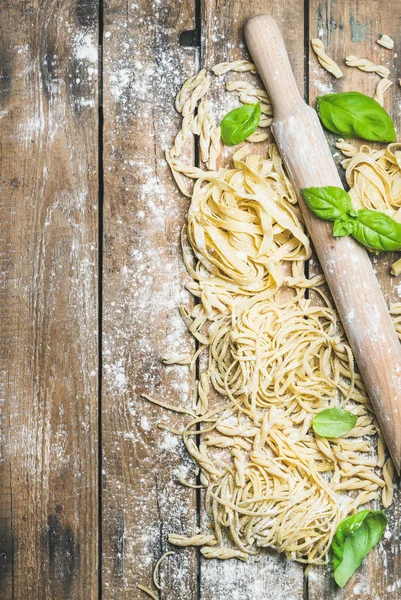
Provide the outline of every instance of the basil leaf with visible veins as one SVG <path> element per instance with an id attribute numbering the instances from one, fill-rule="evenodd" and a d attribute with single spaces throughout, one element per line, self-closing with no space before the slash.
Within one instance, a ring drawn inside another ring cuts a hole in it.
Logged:
<path id="1" fill-rule="evenodd" d="M 333 557 L 334 578 L 336 582 L 340 587 L 344 587 L 347 582 L 356 570 L 361 564 L 363 559 L 369 552 L 379 541 L 387 525 L 387 516 L 381 511 L 377 511 L 363 510 L 345 519 L 339 524 L 331 546 Z"/>
<path id="2" fill-rule="evenodd" d="M 358 137 L 368 140 L 382 142 L 396 142 L 396 135 L 392 119 L 379 103 L 373 99 L 365 95 L 358 92 L 346 92 L 337 94 L 329 94 L 317 98 L 317 108 L 320 119 L 326 128 L 335 133 L 347 138 L 354 137 Z"/>
<path id="3" fill-rule="evenodd" d="M 341 188 L 333 186 L 326 186 L 324 187 L 316 187 L 302 188 L 301 193 L 308 207 L 319 217 L 326 220 L 332 220 L 341 219 L 346 220 L 352 209 L 351 199 L 347 193 Z"/>
<path id="4" fill-rule="evenodd" d="M 386 214 L 379 211 L 365 209 L 357 211 L 356 216 L 353 222 L 353 229 L 352 234 L 357 240 L 368 248 L 385 251 L 401 250 L 401 224 L 396 221 Z"/>
<path id="5" fill-rule="evenodd" d="M 336 438 L 341 436 L 350 431 L 355 425 L 357 420 L 357 416 L 341 408 L 336 407 L 325 409 L 315 415 L 312 422 L 312 428 L 317 435 L 328 438 Z"/>
<path id="6" fill-rule="evenodd" d="M 247 104 L 233 110 L 226 114 L 220 124 L 221 134 L 224 145 L 232 146 L 237 144 L 244 140 L 253 133 L 254 133 L 258 126 L 261 115 L 261 108 L 259 103 L 254 104 Z"/>
<path id="7" fill-rule="evenodd" d="M 339 237 L 346 236 L 353 233 L 354 226 L 354 220 L 350 218 L 344 219 L 344 220 L 339 218 L 334 221 L 333 226 L 333 237 Z"/>

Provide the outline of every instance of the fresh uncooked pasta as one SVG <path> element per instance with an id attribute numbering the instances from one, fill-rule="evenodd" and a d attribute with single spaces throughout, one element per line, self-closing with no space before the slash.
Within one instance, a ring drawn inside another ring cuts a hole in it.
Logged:
<path id="1" fill-rule="evenodd" d="M 388 88 L 392 85 L 392 82 L 388 79 L 385 78 L 380 80 L 377 85 L 376 88 L 374 99 L 382 106 L 384 105 L 384 94 Z"/>
<path id="2" fill-rule="evenodd" d="M 208 168 L 213 172 L 216 168 L 217 164 L 217 160 L 219 156 L 220 152 L 221 144 L 220 142 L 221 138 L 220 125 L 213 125 L 211 129 L 210 136 L 209 158 L 208 163 Z"/>
<path id="3" fill-rule="evenodd" d="M 343 73 L 340 68 L 335 62 L 335 61 L 328 56 L 324 49 L 323 43 L 320 39 L 316 38 L 311 40 L 311 44 L 313 49 L 317 56 L 319 62 L 323 68 L 332 74 L 337 78 L 343 77 Z"/>
<path id="4" fill-rule="evenodd" d="M 391 458 L 388 458 L 384 465 L 383 472 L 383 478 L 385 482 L 385 486 L 382 493 L 382 503 L 385 508 L 391 504 L 393 496 L 393 487 L 394 467 Z"/>
<path id="5" fill-rule="evenodd" d="M 174 555 L 174 552 L 168 551 L 163 554 L 159 559 L 156 564 L 153 573 L 153 580 L 154 584 L 157 589 L 161 590 L 162 588 L 159 581 L 159 572 L 160 566 L 165 559 L 169 556 Z"/>
<path id="6" fill-rule="evenodd" d="M 155 593 L 154 593 L 143 585 L 139 584 L 137 587 L 138 589 L 142 591 L 146 594 L 153 600 L 158 600 L 158 598 Z"/>
<path id="7" fill-rule="evenodd" d="M 366 72 L 373 72 L 379 75 L 384 78 L 388 78 L 390 73 L 389 69 L 381 65 L 376 64 L 369 60 L 365 58 L 359 58 L 355 56 L 351 55 L 345 58 L 346 66 L 355 67 Z"/>
<path id="8" fill-rule="evenodd" d="M 385 34 L 383 34 L 377 41 L 378 44 L 388 49 L 393 49 L 394 47 L 394 40 L 387 35 Z"/>
<path id="9" fill-rule="evenodd" d="M 193 546 L 201 546 L 205 545 L 210 546 L 216 544 L 216 540 L 214 535 L 206 535 L 200 534 L 189 537 L 185 537 L 180 535 L 174 534 L 169 534 L 168 539 L 169 543 L 182 547 Z"/>
<path id="10" fill-rule="evenodd" d="M 184 119 L 192 114 L 191 133 L 200 137 L 202 168 L 184 162 L 177 154 L 177 139 L 165 156 L 179 188 L 190 198 L 187 221 L 182 233 L 183 258 L 190 278 L 186 287 L 197 300 L 195 305 L 180 307 L 180 315 L 200 346 L 194 357 L 170 353 L 163 357 L 165 365 L 188 364 L 192 369 L 200 351 L 208 354 L 192 392 L 192 407 L 175 407 L 143 394 L 148 401 L 186 415 L 189 420 L 181 432 L 162 427 L 180 435 L 200 474 L 197 485 L 182 479 L 183 485 L 204 488 L 206 510 L 210 520 L 210 529 L 203 532 L 171 532 L 168 541 L 178 546 L 199 546 L 205 558 L 246 560 L 264 548 L 272 548 L 299 562 L 324 565 L 338 522 L 367 503 L 381 498 L 385 507 L 391 503 L 393 469 L 360 376 L 355 369 L 353 356 L 321 275 L 305 278 L 305 263 L 311 255 L 310 244 L 294 192 L 274 143 L 263 156 L 253 152 L 247 143 L 234 153 L 229 164 L 216 169 L 220 148 L 219 126 L 214 121 L 205 94 L 207 71 L 186 81 L 175 102 Z M 356 206 L 368 204 L 396 212 L 401 204 L 398 146 L 392 145 L 380 153 L 339 140 L 338 147 L 346 156 L 347 174 Z M 356 426 L 341 438 L 325 439 L 313 433 L 312 419 L 322 409 L 337 406 L 345 408 L 357 416 Z M 226 89 L 244 103 L 259 100 L 272 115 L 271 105 L 266 92 L 247 80 L 239 79 L 226 82 Z M 219 64 L 212 71 L 218 75 L 232 71 L 254 73 L 254 66 L 246 61 Z M 392 306 L 392 313 L 401 338 L 401 308 Z"/>
<path id="11" fill-rule="evenodd" d="M 220 75 L 225 74 L 231 71 L 236 72 L 250 72 L 255 74 L 257 72 L 254 64 L 246 60 L 240 60 L 232 62 L 228 63 L 229 62 L 223 62 L 216 65 L 211 69 L 215 75 Z"/>
<path id="12" fill-rule="evenodd" d="M 169 354 L 164 356 L 162 360 L 165 365 L 174 365 L 172 364 L 181 365 L 187 365 L 191 363 L 192 359 L 191 355 L 187 354 Z"/>
<path id="13" fill-rule="evenodd" d="M 401 143 L 390 143 L 385 150 L 375 150 L 366 145 L 362 145 L 359 150 L 354 146 L 341 140 L 336 145 L 348 158 L 342 161 L 342 165 L 346 170 L 346 179 L 350 188 L 349 192 L 354 208 L 359 209 L 363 208 L 374 209 L 384 212 L 401 223 Z M 391 273 L 396 276 L 401 273 L 401 258 L 391 266 Z"/>

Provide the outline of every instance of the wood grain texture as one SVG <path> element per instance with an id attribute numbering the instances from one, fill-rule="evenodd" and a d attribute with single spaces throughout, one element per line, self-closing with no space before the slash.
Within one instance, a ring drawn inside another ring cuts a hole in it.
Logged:
<path id="1" fill-rule="evenodd" d="M 185 419 L 145 401 L 139 395 L 146 393 L 171 404 L 190 406 L 195 375 L 186 367 L 164 367 L 160 359 L 168 352 L 193 352 L 195 346 L 178 313 L 178 305 L 192 302 L 183 286 L 188 279 L 182 259 L 179 238 L 189 202 L 177 191 L 164 157 L 164 151 L 171 146 L 181 123 L 174 109 L 174 98 L 181 84 L 195 72 L 195 48 L 180 48 L 179 33 L 194 28 L 194 3 L 140 1 L 135 4 L 114 0 L 105 4 L 104 49 L 104 185 L 103 358 L 103 415 L 102 420 L 103 472 L 103 599 L 146 597 L 137 588 L 138 583 L 152 589 L 152 569 L 165 550 L 174 550 L 167 542 L 168 533 L 194 534 L 196 526 L 195 490 L 182 487 L 176 479 L 179 474 L 194 479 L 194 470 L 179 438 L 156 427 L 160 422 L 180 429 Z M 162 591 L 159 598 L 194 600 L 197 594 L 196 549 L 177 550 L 176 555 L 168 557 L 161 569 Z M 188 147 L 187 160 L 193 160 L 193 147 Z"/>
<path id="2" fill-rule="evenodd" d="M 341 67 L 344 73 L 344 78 L 337 80 L 322 69 L 311 48 L 309 52 L 309 81 L 310 103 L 314 106 L 316 96 L 328 93 L 355 90 L 373 96 L 379 77 L 344 65 L 344 57 L 351 54 L 366 58 L 388 67 L 391 72 L 390 78 L 394 83 L 385 96 L 385 106 L 395 122 L 396 130 L 400 131 L 401 122 L 399 108 L 401 93 L 398 83 L 400 75 L 400 64 L 395 54 L 400 52 L 399 22 L 401 15 L 400 6 L 387 0 L 380 2 L 354 2 L 347 0 L 325 3 L 314 0 L 310 4 L 310 37 L 321 37 L 329 54 Z M 328 600 L 341 599 L 346 600 L 367 599 L 383 600 L 388 597 L 401 598 L 401 582 L 399 578 L 400 562 L 400 543 L 398 534 L 401 519 L 400 500 L 400 493 L 397 488 L 394 495 L 393 505 L 385 511 L 389 519 L 389 535 L 381 541 L 376 549 L 372 551 L 343 591 L 335 586 L 330 569 L 313 569 L 309 577 L 308 586 L 310 600 Z M 390 276 L 390 265 L 397 257 L 397 253 L 384 253 L 372 258 L 374 268 L 387 302 L 400 301 L 399 279 Z M 376 41 L 383 32 L 395 40 L 395 50 L 391 51 L 377 45 Z M 332 146 L 333 153 L 338 163 L 341 158 L 340 154 L 333 146 L 337 136 L 327 133 L 328 139 Z M 311 272 L 316 272 L 316 266 L 310 265 Z"/>
<path id="3" fill-rule="evenodd" d="M 20 600 L 97 598 L 97 306 L 97 65 L 98 61 L 97 42 L 98 7 L 95 1 L 61 1 L 32 3 L 14 1 L 2 2 L 0 8 L 0 114 L 2 119 L 0 229 L 1 281 L 0 290 L 0 411 L 1 415 L 0 518 L 0 598 Z"/>
<path id="4" fill-rule="evenodd" d="M 303 3 L 294 0 L 290 2 L 280 3 L 269 0 L 260 0 L 250 3 L 245 3 L 238 0 L 222 1 L 214 2 L 202 2 L 202 46 L 201 50 L 202 66 L 210 68 L 215 64 L 224 61 L 232 61 L 249 57 L 245 45 L 243 27 L 249 17 L 262 13 L 271 14 L 277 21 L 285 37 L 296 80 L 303 96 L 304 68 L 303 52 L 304 48 L 303 21 Z M 202 600 L 220 600 L 225 597 L 244 600 L 301 600 L 303 596 L 303 569 L 301 565 L 289 561 L 282 555 L 269 551 L 261 555 L 260 560 L 252 558 L 245 564 L 238 561 L 222 561 L 201 559 L 200 593 Z M 224 90 L 225 80 L 242 79 L 255 80 L 245 74 L 230 73 L 214 82 L 209 98 L 217 118 L 222 118 L 227 110 L 228 95 Z M 228 149 L 224 148 L 222 155 L 221 164 L 226 165 L 230 164 L 230 157 L 238 147 Z M 265 154 L 269 142 L 253 144 L 254 152 Z M 207 521 L 206 516 L 202 510 L 201 517 L 202 526 L 204 531 Z M 262 85 L 259 80 L 258 86 Z"/>

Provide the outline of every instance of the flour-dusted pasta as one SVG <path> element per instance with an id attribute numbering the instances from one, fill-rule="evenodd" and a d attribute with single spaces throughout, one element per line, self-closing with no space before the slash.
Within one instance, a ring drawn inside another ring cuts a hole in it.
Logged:
<path id="1" fill-rule="evenodd" d="M 177 354 L 169 354 L 165 355 L 162 359 L 162 362 L 166 365 L 188 365 L 192 362 L 192 358 L 190 354 L 179 354 L 175 353 Z"/>
<path id="2" fill-rule="evenodd" d="M 376 89 L 374 98 L 382 107 L 384 104 L 384 94 L 387 90 L 392 84 L 392 83 L 393 82 L 386 78 L 384 78 L 379 81 L 376 87 Z"/>
<path id="3" fill-rule="evenodd" d="M 343 73 L 340 68 L 334 60 L 329 57 L 325 51 L 323 42 L 320 39 L 316 38 L 311 40 L 311 44 L 313 49 L 317 56 L 319 62 L 323 68 L 332 74 L 337 78 L 343 77 Z"/>
<path id="4" fill-rule="evenodd" d="M 209 158 L 207 167 L 213 172 L 216 168 L 217 164 L 217 160 L 220 154 L 221 146 L 221 134 L 219 125 L 215 125 L 211 128 L 210 137 Z"/>
<path id="5" fill-rule="evenodd" d="M 162 588 L 159 581 L 159 570 L 162 563 L 168 556 L 176 554 L 175 553 L 171 551 L 167 551 L 169 552 L 166 552 L 161 556 L 157 562 L 153 571 L 153 580 L 154 584 L 157 589 L 161 590 Z"/>
<path id="6" fill-rule="evenodd" d="M 394 41 L 392 38 L 385 34 L 384 34 L 377 40 L 377 44 L 378 44 L 388 49 L 393 49 L 394 47 Z"/>
<path id="7" fill-rule="evenodd" d="M 381 65 L 376 64 L 369 60 L 365 58 L 359 58 L 356 56 L 350 55 L 345 58 L 346 66 L 355 67 L 366 72 L 373 72 L 379 75 L 384 78 L 388 78 L 390 72 L 388 68 Z"/>
<path id="8" fill-rule="evenodd" d="M 233 558 L 237 558 L 245 562 L 248 560 L 249 555 L 245 552 L 238 551 L 231 548 L 226 548 L 222 547 L 218 548 L 204 546 L 201 549 L 201 554 L 207 558 L 217 558 L 221 560 L 225 560 Z"/>
<path id="9" fill-rule="evenodd" d="M 394 467 L 391 458 L 388 458 L 383 468 L 383 476 L 385 483 L 382 494 L 382 503 L 385 508 L 391 505 L 393 497 L 393 487 Z"/>
<path id="10" fill-rule="evenodd" d="M 216 65 L 211 69 L 215 75 L 220 75 L 225 74 L 231 71 L 236 72 L 246 72 L 257 73 L 256 68 L 254 64 L 246 60 L 240 60 L 232 62 L 223 62 Z"/>
<path id="11" fill-rule="evenodd" d="M 198 127 L 199 143 L 201 160 L 204 162 L 207 162 L 209 158 L 209 149 L 211 141 L 211 131 L 213 127 L 213 121 L 212 114 L 210 108 L 210 103 L 207 101 L 203 101 L 199 104 L 197 118 Z"/>
<path id="12" fill-rule="evenodd" d="M 183 85 L 177 95 L 175 101 L 175 107 L 178 113 L 182 113 L 183 107 L 185 103 L 195 89 L 206 80 L 207 74 L 206 69 L 202 69 L 199 73 L 194 76 L 189 78 Z"/>
<path id="13" fill-rule="evenodd" d="M 211 546 L 216 544 L 216 541 L 213 535 L 209 535 L 197 534 L 193 536 L 189 537 L 182 536 L 177 534 L 168 534 L 168 542 L 174 545 L 182 547 L 193 546 L 202 546 L 204 545 Z"/>
<path id="14" fill-rule="evenodd" d="M 159 600 L 155 593 L 150 590 L 146 587 L 140 584 L 137 587 L 138 589 L 142 591 L 153 600 Z"/>

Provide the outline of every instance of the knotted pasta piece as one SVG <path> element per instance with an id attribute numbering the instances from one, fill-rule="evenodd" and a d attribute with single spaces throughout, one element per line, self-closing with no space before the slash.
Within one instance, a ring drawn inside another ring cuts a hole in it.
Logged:
<path id="1" fill-rule="evenodd" d="M 225 74 L 231 71 L 238 72 L 248 72 L 255 73 L 257 72 L 256 68 L 254 64 L 246 60 L 240 60 L 232 62 L 223 62 L 216 65 L 211 69 L 215 75 L 220 75 Z"/>
<path id="2" fill-rule="evenodd" d="M 313 49 L 317 56 L 318 60 L 322 67 L 332 74 L 337 78 L 343 77 L 343 73 L 340 68 L 335 62 L 335 61 L 328 56 L 324 50 L 323 42 L 320 39 L 316 38 L 311 40 L 311 44 Z"/>
<path id="3" fill-rule="evenodd" d="M 383 478 L 385 482 L 385 485 L 382 492 L 382 503 L 385 508 L 391 505 L 393 497 L 393 487 L 394 467 L 391 458 L 388 458 L 384 465 L 383 470 Z"/>
<path id="4" fill-rule="evenodd" d="M 206 68 L 201 70 L 200 72 L 186 80 L 182 86 L 176 97 L 175 102 L 175 107 L 178 113 L 182 113 L 183 107 L 186 102 L 196 88 L 205 81 L 207 74 Z"/>
<path id="5" fill-rule="evenodd" d="M 168 534 L 168 542 L 176 546 L 184 547 L 193 546 L 204 546 L 202 545 L 212 546 L 216 544 L 216 540 L 213 535 L 198 534 L 188 537 L 183 536 L 178 534 Z"/>
<path id="6" fill-rule="evenodd" d="M 384 78 L 388 78 L 390 72 L 388 68 L 381 65 L 376 64 L 369 60 L 365 58 L 359 58 L 353 55 L 348 55 L 345 59 L 347 66 L 354 67 L 366 72 L 373 72 Z"/>
<path id="7" fill-rule="evenodd" d="M 166 365 L 188 365 L 191 363 L 192 359 L 191 355 L 187 354 L 181 354 L 175 353 L 177 354 L 170 353 L 172 354 L 168 354 L 163 357 L 162 362 Z"/>

